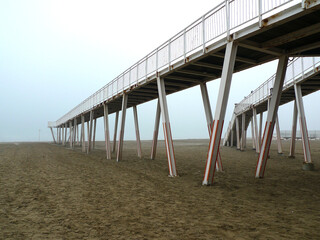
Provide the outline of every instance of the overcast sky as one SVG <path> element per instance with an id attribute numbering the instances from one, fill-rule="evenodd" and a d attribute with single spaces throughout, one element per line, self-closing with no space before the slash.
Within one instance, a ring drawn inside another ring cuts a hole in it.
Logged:
<path id="1" fill-rule="evenodd" d="M 220 2 L 212 0 L 204 0 L 197 2 L 192 0 L 158 1 L 135 0 L 99 1 L 59 0 L 35 1 L 1 0 L 0 5 L 0 103 L 1 109 L 0 142 L 11 141 L 39 141 L 39 135 L 42 141 L 51 140 L 51 134 L 47 126 L 47 121 L 55 121 L 79 103 L 168 39 Z M 168 96 L 169 112 L 173 138 L 207 138 L 208 136 L 199 86 Z M 224 130 L 231 117 L 235 103 L 241 100 L 275 72 L 277 62 L 271 62 L 264 65 L 234 74 L 225 122 Z M 152 101 L 138 106 L 138 111 L 141 139 L 152 139 L 156 102 Z M 319 92 L 304 98 L 309 129 L 319 129 L 320 112 L 312 110 L 312 103 L 319 101 Z M 281 130 L 291 129 L 292 103 L 280 107 L 279 117 Z M 219 84 L 218 80 L 209 83 L 208 87 L 213 113 L 214 113 Z M 132 113 L 132 109 L 128 109 L 125 139 L 135 139 Z M 102 140 L 103 136 L 102 120 L 99 119 L 97 138 Z M 110 130 L 113 131 L 114 116 L 110 115 Z M 163 138 L 162 130 L 159 138 Z"/>

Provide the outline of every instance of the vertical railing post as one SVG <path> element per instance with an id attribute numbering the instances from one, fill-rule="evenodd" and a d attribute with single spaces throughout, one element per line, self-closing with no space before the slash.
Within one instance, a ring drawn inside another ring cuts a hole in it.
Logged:
<path id="1" fill-rule="evenodd" d="M 258 7 L 259 9 L 258 8 L 259 14 L 259 25 L 260 29 L 262 26 L 262 0 L 258 0 L 259 7 L 258 5 Z"/>
<path id="2" fill-rule="evenodd" d="M 186 29 L 184 29 L 183 37 L 184 43 L 184 59 L 186 62 Z"/>
<path id="3" fill-rule="evenodd" d="M 205 53 L 205 41 L 206 43 L 205 38 L 205 16 L 203 16 L 202 19 L 202 33 L 203 47 L 203 53 Z"/>
<path id="4" fill-rule="evenodd" d="M 230 13 L 229 4 L 229 0 L 225 0 L 226 14 L 226 18 L 227 34 L 227 40 L 230 41 Z"/>
<path id="5" fill-rule="evenodd" d="M 171 38 L 168 43 L 168 69 L 170 72 L 171 58 Z"/>

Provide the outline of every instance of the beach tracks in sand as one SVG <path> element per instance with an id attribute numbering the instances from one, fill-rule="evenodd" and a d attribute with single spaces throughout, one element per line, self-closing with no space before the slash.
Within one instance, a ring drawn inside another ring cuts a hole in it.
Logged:
<path id="1" fill-rule="evenodd" d="M 136 157 L 135 142 L 126 142 L 122 163 L 106 159 L 103 143 L 97 143 L 97 149 L 88 155 L 81 152 L 81 148 L 71 151 L 61 146 L 43 143 L 0 144 L 0 239 L 224 239 L 319 239 L 320 205 L 320 164 L 320 141 L 311 141 L 312 152 L 316 170 L 312 172 L 301 171 L 301 164 L 303 160 L 302 146 L 298 147 L 295 160 L 287 158 L 286 152 L 281 156 L 276 153 L 276 146 L 272 145 L 267 173 L 264 179 L 255 179 L 254 174 L 257 158 L 254 151 L 248 150 L 241 152 L 231 148 L 221 148 L 221 154 L 225 171 L 216 175 L 214 186 L 207 187 L 201 185 L 204 163 L 208 146 L 208 140 L 175 141 L 175 150 L 179 177 L 173 178 L 168 177 L 164 144 L 160 140 L 156 160 L 149 160 L 151 142 L 142 142 L 143 159 Z M 289 149 L 289 142 L 284 141 L 284 149 Z"/>

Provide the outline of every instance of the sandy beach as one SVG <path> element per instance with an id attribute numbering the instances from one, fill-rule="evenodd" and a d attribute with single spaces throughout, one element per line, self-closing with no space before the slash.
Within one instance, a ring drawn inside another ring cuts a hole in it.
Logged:
<path id="1" fill-rule="evenodd" d="M 248 142 L 246 151 L 241 152 L 233 148 L 221 147 L 221 155 L 225 171 L 215 173 L 215 184 L 209 187 L 201 185 L 209 140 L 175 140 L 174 144 L 179 177 L 173 178 L 168 177 L 167 163 L 163 141 L 159 142 L 156 160 L 150 160 L 151 141 L 142 141 L 143 158 L 139 159 L 136 153 L 135 142 L 125 142 L 122 162 L 116 163 L 114 153 L 112 160 L 106 160 L 103 142 L 97 142 L 95 150 L 88 155 L 81 152 L 80 146 L 73 150 L 58 145 L 46 143 L 8 143 L 0 145 L 0 239 L 320 239 L 319 225 L 320 221 L 320 141 L 310 141 L 313 161 L 315 165 L 315 171 L 302 171 L 303 158 L 301 141 L 297 141 L 296 159 L 288 159 L 289 141 L 283 141 L 284 155 L 277 154 L 275 141 L 272 145 L 264 179 L 255 179 L 254 174 L 258 156 Z"/>

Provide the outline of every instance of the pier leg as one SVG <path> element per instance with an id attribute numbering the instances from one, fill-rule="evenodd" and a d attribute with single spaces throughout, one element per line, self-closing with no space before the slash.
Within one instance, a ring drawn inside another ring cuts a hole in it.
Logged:
<path id="1" fill-rule="evenodd" d="M 282 148 L 281 137 L 279 123 L 278 115 L 277 114 L 276 121 L 276 128 L 277 142 L 278 150 L 278 154 L 282 154 L 283 153 Z"/>
<path id="2" fill-rule="evenodd" d="M 84 119 L 84 115 L 81 115 L 81 138 L 82 152 L 85 152 L 86 151 L 85 136 L 85 126 Z"/>
<path id="3" fill-rule="evenodd" d="M 90 114 L 90 119 L 87 123 L 88 131 L 88 144 L 87 153 L 89 153 L 92 149 L 92 137 L 93 123 L 94 113 L 91 109 Z"/>
<path id="4" fill-rule="evenodd" d="M 207 89 L 206 83 L 200 83 L 200 88 L 203 102 L 205 114 L 206 115 L 207 125 L 209 136 L 210 138 L 213 122 L 213 118 L 210 103 L 209 97 Z M 220 152 L 218 152 L 218 158 L 216 164 L 216 170 L 219 171 L 223 171 L 223 169 Z"/>
<path id="5" fill-rule="evenodd" d="M 230 139 L 231 137 L 231 142 L 230 146 L 233 147 L 234 145 L 234 132 L 232 128 L 231 130 L 231 135 Z"/>
<path id="6" fill-rule="evenodd" d="M 164 79 L 159 77 L 157 77 L 157 82 L 159 98 L 160 105 L 161 111 L 162 121 L 164 133 L 165 142 L 167 155 L 168 162 L 169 174 L 172 178 L 173 177 L 177 176 L 176 164 L 175 159 L 174 149 L 172 137 L 168 111 L 166 95 Z"/>
<path id="7" fill-rule="evenodd" d="M 116 147 L 117 131 L 118 123 L 119 115 L 119 111 L 117 111 L 116 114 L 115 119 L 114 134 L 113 141 L 113 145 L 112 152 L 115 152 Z"/>
<path id="8" fill-rule="evenodd" d="M 110 138 L 109 127 L 109 123 L 108 114 L 109 116 L 108 109 L 108 105 L 104 104 L 104 126 L 105 136 L 106 152 L 107 159 L 111 159 L 111 155 Z"/>
<path id="9" fill-rule="evenodd" d="M 263 112 L 261 112 L 260 115 L 259 131 L 259 146 L 261 152 L 261 146 L 262 138 L 262 134 L 263 120 Z"/>
<path id="10" fill-rule="evenodd" d="M 256 135 L 254 129 L 254 123 L 253 116 L 251 120 L 251 125 L 252 139 L 252 149 L 255 150 L 256 150 Z"/>
<path id="11" fill-rule="evenodd" d="M 78 123 L 76 130 L 77 128 L 77 145 L 80 146 L 79 135 L 79 125 Z"/>
<path id="12" fill-rule="evenodd" d="M 241 139 L 240 150 L 243 151 L 244 151 L 245 145 L 245 131 L 246 133 L 245 126 L 245 113 L 242 113 L 241 118 L 242 116 L 241 121 L 242 119 L 241 124 L 242 124 L 241 129 L 242 130 L 241 133 Z"/>
<path id="13" fill-rule="evenodd" d="M 155 120 L 154 131 L 153 135 L 153 139 L 151 153 L 151 158 L 152 160 L 155 159 L 157 146 L 158 136 L 159 127 L 160 119 L 160 104 L 158 99 L 157 106 Z"/>
<path id="14" fill-rule="evenodd" d="M 265 128 L 262 140 L 261 149 L 258 160 L 256 169 L 255 178 L 262 178 L 264 175 L 266 165 L 268 156 L 274 128 L 275 122 L 280 101 L 282 92 L 283 84 L 287 67 L 288 60 L 288 56 L 281 56 L 279 60 L 276 74 L 274 84 L 273 90 L 271 98 L 270 107 L 268 112 L 267 117 Z"/>
<path id="15" fill-rule="evenodd" d="M 237 144 L 237 150 L 240 150 L 241 147 L 240 144 L 241 146 L 240 141 L 240 135 L 239 122 L 239 118 L 237 115 L 236 120 L 236 130 Z"/>
<path id="16" fill-rule="evenodd" d="M 292 133 L 290 145 L 290 151 L 289 156 L 290 158 L 294 158 L 295 157 L 295 153 L 296 137 L 297 121 L 297 104 L 295 99 L 294 103 L 293 114 L 292 129 Z"/>
<path id="17" fill-rule="evenodd" d="M 138 157 L 141 158 L 142 156 L 141 145 L 139 129 L 138 118 L 137 111 L 137 107 L 135 106 L 133 106 L 133 112 L 134 120 L 136 135 L 137 152 Z"/>
<path id="18" fill-rule="evenodd" d="M 56 142 L 55 137 L 51 126 L 50 128 L 53 139 L 53 140 L 56 145 Z"/>
<path id="19" fill-rule="evenodd" d="M 69 143 L 71 149 L 72 147 L 72 123 L 73 122 L 69 121 Z"/>
<path id="20" fill-rule="evenodd" d="M 65 123 L 65 131 L 64 135 L 65 139 L 64 145 L 66 146 L 67 142 L 67 123 Z"/>
<path id="21" fill-rule="evenodd" d="M 95 118 L 93 124 L 94 128 L 93 126 L 93 130 L 92 145 L 92 150 L 95 149 L 95 145 L 96 131 L 96 126 L 97 118 Z"/>
<path id="22" fill-rule="evenodd" d="M 230 88 L 233 70 L 236 56 L 237 48 L 237 44 L 233 42 L 229 42 L 226 47 L 225 55 L 222 72 L 220 85 L 218 97 L 215 114 L 213 125 L 211 133 L 209 146 L 204 176 L 202 184 L 205 185 L 209 185 L 210 177 L 213 184 L 214 173 L 219 151 L 221 136 L 224 120 L 228 99 Z"/>
<path id="23" fill-rule="evenodd" d="M 295 84 L 294 86 L 296 101 L 298 113 L 299 114 L 300 128 L 302 139 L 304 155 L 304 162 L 303 169 L 306 170 L 313 170 L 314 166 L 312 162 L 311 155 L 309 139 L 308 134 L 306 120 L 303 102 L 302 96 L 301 85 Z"/>
<path id="24" fill-rule="evenodd" d="M 87 154 L 89 153 L 90 143 L 91 143 L 90 138 L 90 119 L 87 123 L 87 150 L 86 148 Z"/>
<path id="25" fill-rule="evenodd" d="M 121 161 L 122 159 L 123 141 L 124 136 L 125 122 L 127 106 L 128 96 L 127 94 L 123 93 L 122 106 L 122 110 L 121 123 L 120 128 L 119 139 L 117 153 L 117 162 Z"/>
<path id="26" fill-rule="evenodd" d="M 253 130 L 255 134 L 255 139 L 256 153 L 259 153 L 260 151 L 260 133 L 258 132 L 258 128 L 257 117 L 256 108 L 253 108 L 253 124 L 254 128 Z"/>

